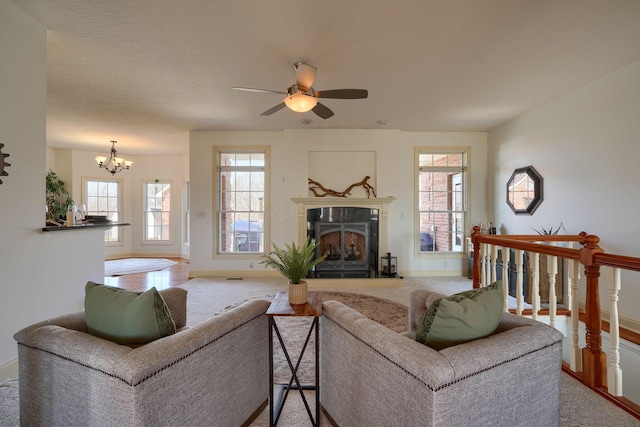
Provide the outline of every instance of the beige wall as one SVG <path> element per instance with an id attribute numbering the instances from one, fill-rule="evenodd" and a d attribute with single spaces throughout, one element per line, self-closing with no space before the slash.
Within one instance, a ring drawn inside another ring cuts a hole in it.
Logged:
<path id="1" fill-rule="evenodd" d="M 576 234 L 583 231 L 598 235 L 601 239 L 601 245 L 607 252 L 640 257 L 640 227 L 637 217 L 640 210 L 640 198 L 637 191 L 637 169 L 640 155 L 640 60 L 536 109 L 489 132 L 488 188 L 490 218 L 502 233 L 532 234 L 532 228 L 564 226 L 559 234 Z M 544 200 L 532 216 L 515 215 L 506 204 L 506 184 L 514 169 L 532 164 L 544 179 Z M 640 300 L 640 274 L 623 275 L 623 288 L 619 305 L 622 318 L 640 319 L 640 311 L 636 302 Z M 603 279 L 601 289 L 602 306 L 606 311 L 609 307 L 607 288 Z M 604 280 L 611 278 L 611 271 L 606 270 L 601 273 Z"/>
<path id="2" fill-rule="evenodd" d="M 451 133 L 425 132 L 404 132 L 396 130 L 286 130 L 281 132 L 190 132 L 190 160 L 192 203 L 192 228 L 198 232 L 192 234 L 191 259 L 191 275 L 265 275 L 264 267 L 258 264 L 261 258 L 220 259 L 214 257 L 213 224 L 213 174 L 215 170 L 212 146 L 269 146 L 271 153 L 271 169 L 270 240 L 280 245 L 297 240 L 297 223 L 296 206 L 291 197 L 309 197 L 308 182 L 310 166 L 317 173 L 321 172 L 315 163 L 320 151 L 331 156 L 339 156 L 341 151 L 352 158 L 354 152 L 362 151 L 366 164 L 372 168 L 370 175 L 374 177 L 378 197 L 392 196 L 396 198 L 389 207 L 389 223 L 388 248 L 398 259 L 399 272 L 406 276 L 431 275 L 461 275 L 467 267 L 465 257 L 458 254 L 437 254 L 417 255 L 415 237 L 417 224 L 414 217 L 415 206 L 414 147 L 471 146 L 470 173 L 470 223 L 486 222 L 486 134 L 481 132 Z M 342 189 L 364 177 L 355 178 L 350 168 L 325 167 L 324 176 L 314 176 L 314 181 L 330 183 L 326 187 Z M 359 164 L 356 169 L 362 174 L 366 172 Z"/>

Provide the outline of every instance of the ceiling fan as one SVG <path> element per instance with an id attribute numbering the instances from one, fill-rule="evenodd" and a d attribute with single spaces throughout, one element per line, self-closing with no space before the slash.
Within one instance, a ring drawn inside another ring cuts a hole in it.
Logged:
<path id="1" fill-rule="evenodd" d="M 339 89 L 320 91 L 316 91 L 312 86 L 315 80 L 317 71 L 316 67 L 310 65 L 302 62 L 295 62 L 294 69 L 296 73 L 296 83 L 292 85 L 285 91 L 280 91 L 239 87 L 235 87 L 232 89 L 256 92 L 281 94 L 285 96 L 283 102 L 263 112 L 260 116 L 268 116 L 284 108 L 285 106 L 296 112 L 305 112 L 310 110 L 323 119 L 327 119 L 334 115 L 333 111 L 318 101 L 319 98 L 347 99 L 363 99 L 368 97 L 368 91 L 365 89 Z"/>

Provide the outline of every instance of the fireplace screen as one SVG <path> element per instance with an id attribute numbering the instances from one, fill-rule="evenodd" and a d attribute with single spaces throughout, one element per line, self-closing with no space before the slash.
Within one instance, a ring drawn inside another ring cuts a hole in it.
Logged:
<path id="1" fill-rule="evenodd" d="M 322 207 L 324 208 L 308 209 L 307 214 L 307 236 L 318 244 L 316 251 L 316 256 L 327 255 L 326 259 L 318 264 L 313 271 L 313 277 L 320 278 L 366 278 L 377 277 L 379 256 L 378 251 L 378 223 L 379 213 L 377 209 L 354 207 Z"/>
<path id="2" fill-rule="evenodd" d="M 319 253 L 326 256 L 325 261 L 366 261 L 366 236 L 361 233 L 346 230 L 342 231 L 331 231 L 321 235 L 319 245 Z"/>
<path id="3" fill-rule="evenodd" d="M 369 223 L 321 223 L 316 225 L 316 234 L 319 243 L 318 250 L 318 255 L 326 255 L 326 259 L 316 267 L 318 271 L 368 271 L 368 231 Z"/>

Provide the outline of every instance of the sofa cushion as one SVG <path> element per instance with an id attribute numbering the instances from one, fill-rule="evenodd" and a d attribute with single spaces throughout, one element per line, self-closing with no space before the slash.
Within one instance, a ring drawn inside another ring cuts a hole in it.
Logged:
<path id="1" fill-rule="evenodd" d="M 438 299 L 431 304 L 423 316 L 418 326 L 415 337 L 416 341 L 423 343 L 437 350 L 488 336 L 495 331 L 503 314 L 504 298 L 502 282 L 498 281 L 490 285 L 479 289 L 474 289 Z"/>
<path id="2" fill-rule="evenodd" d="M 91 334 L 117 343 L 134 347 L 145 344 L 162 337 L 176 333 L 176 328 L 170 312 L 164 300 L 155 287 L 143 292 L 135 292 L 99 284 L 89 281 L 85 288 L 85 318 L 88 330 Z"/>

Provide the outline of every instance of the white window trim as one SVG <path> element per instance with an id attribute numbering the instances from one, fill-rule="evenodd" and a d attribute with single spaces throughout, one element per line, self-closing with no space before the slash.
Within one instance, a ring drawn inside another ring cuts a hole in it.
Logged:
<path id="1" fill-rule="evenodd" d="M 142 228 L 140 236 L 141 238 L 141 245 L 152 245 L 156 246 L 173 245 L 175 240 L 174 232 L 175 228 L 173 223 L 174 219 L 174 187 L 173 180 L 167 179 L 158 180 L 158 183 L 166 184 L 170 184 L 170 203 L 169 216 L 170 220 L 169 227 L 170 238 L 167 240 L 146 240 L 146 229 L 147 225 L 146 220 L 146 185 L 148 184 L 155 183 L 155 179 L 142 180 Z"/>
<path id="2" fill-rule="evenodd" d="M 270 170 L 271 161 L 270 156 L 270 146 L 213 146 L 213 182 L 212 209 L 213 251 L 212 249 L 213 258 L 226 259 L 260 259 L 266 252 L 270 251 L 271 242 L 270 237 L 270 183 L 271 179 Z M 218 197 L 219 174 L 218 161 L 218 155 L 225 152 L 229 153 L 250 152 L 259 152 L 264 153 L 265 159 L 264 171 L 265 175 L 264 190 L 264 217 L 263 232 L 264 239 L 263 252 L 258 252 L 242 253 L 238 252 L 232 253 L 221 253 L 219 250 L 219 242 L 218 237 L 219 231 L 218 226 L 219 222 Z"/>
<path id="3" fill-rule="evenodd" d="M 114 182 L 118 184 L 118 205 L 119 209 L 118 212 L 119 222 L 123 222 L 124 204 L 124 199 L 123 195 L 124 191 L 124 180 L 122 179 L 108 177 L 86 176 L 82 176 L 81 180 L 82 182 L 82 190 L 81 195 L 82 203 L 88 206 L 88 202 L 87 185 L 88 181 L 97 181 Z M 105 247 L 117 247 L 125 245 L 125 241 L 124 230 L 120 227 L 118 231 L 118 241 L 103 241 Z"/>
<path id="4" fill-rule="evenodd" d="M 464 190 L 463 200 L 464 210 L 463 220 L 466 228 L 469 228 L 469 223 L 470 215 L 469 210 L 471 193 L 470 186 L 470 175 L 471 147 L 467 146 L 437 146 L 435 147 L 425 146 L 414 147 L 414 230 L 413 234 L 414 240 L 414 253 L 416 258 L 436 258 L 440 257 L 450 259 L 452 255 L 462 257 L 467 256 L 466 240 L 467 230 L 463 230 L 462 243 L 462 252 L 444 251 L 426 252 L 420 251 L 420 206 L 419 189 L 420 187 L 419 176 L 420 171 L 419 160 L 419 154 L 438 154 L 457 153 L 464 154 L 464 158 L 466 164 L 462 166 L 464 174 L 463 186 Z M 436 167 L 442 171 L 459 171 L 461 167 Z"/>
<path id="5" fill-rule="evenodd" d="M 191 214 L 190 207 L 191 203 L 190 184 L 190 180 L 185 180 L 183 183 L 183 191 L 182 216 L 182 222 L 181 226 L 182 234 L 182 241 L 184 246 L 190 246 L 190 232 L 192 224 L 191 223 Z"/>

